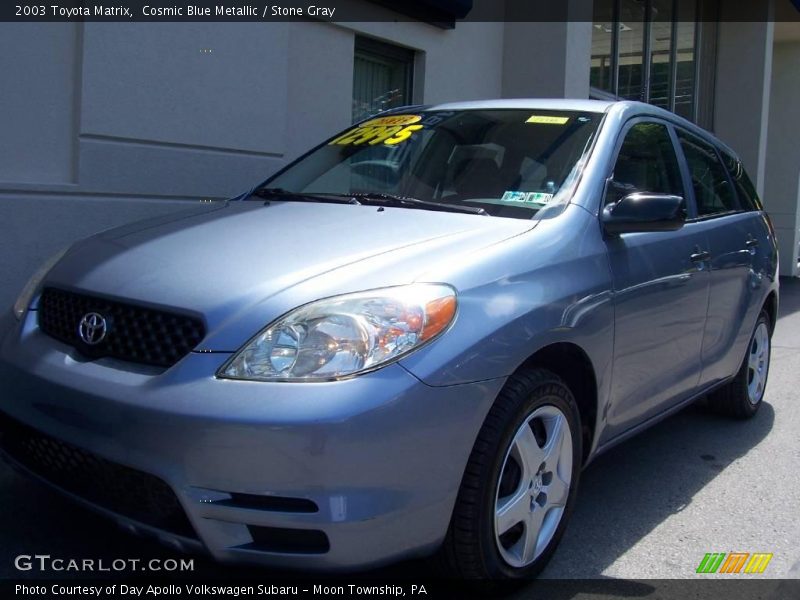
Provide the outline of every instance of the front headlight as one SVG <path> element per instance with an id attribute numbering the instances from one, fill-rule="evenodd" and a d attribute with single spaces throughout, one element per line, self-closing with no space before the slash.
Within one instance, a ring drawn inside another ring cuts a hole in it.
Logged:
<path id="1" fill-rule="evenodd" d="M 42 281 L 48 273 L 60 260 L 66 253 L 69 248 L 64 248 L 44 262 L 39 268 L 31 277 L 23 288 L 14 304 L 13 310 L 17 319 L 21 320 L 28 308 L 34 295 L 37 291 Z"/>
<path id="2" fill-rule="evenodd" d="M 450 286 L 439 284 L 414 284 L 334 297 L 317 301 L 295 309 L 271 324 L 250 341 L 218 371 L 218 377 L 265 381 L 310 381 L 329 380 L 370 371 L 397 359 L 429 341 L 445 330 L 456 314 L 456 293 Z"/>

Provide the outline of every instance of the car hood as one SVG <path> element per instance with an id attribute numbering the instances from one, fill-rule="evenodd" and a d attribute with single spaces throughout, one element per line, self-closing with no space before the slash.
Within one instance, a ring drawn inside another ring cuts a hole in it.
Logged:
<path id="1" fill-rule="evenodd" d="M 75 245 L 47 277 L 48 284 L 203 315 L 209 334 L 201 347 L 214 350 L 234 350 L 274 318 L 296 306 L 331 295 L 413 282 L 440 260 L 457 261 L 476 251 L 535 227 L 533 221 L 411 209 L 324 203 L 246 201 L 229 203 L 210 209 L 175 214 L 106 231 Z"/>

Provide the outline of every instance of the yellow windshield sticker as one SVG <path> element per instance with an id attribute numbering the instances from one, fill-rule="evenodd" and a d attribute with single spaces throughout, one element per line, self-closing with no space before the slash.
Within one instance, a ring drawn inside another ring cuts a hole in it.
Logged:
<path id="1" fill-rule="evenodd" d="M 561 125 L 565 125 L 569 121 L 569 117 L 560 116 L 540 115 L 534 115 L 527 119 L 526 123 L 543 124 Z"/>
<path id="2" fill-rule="evenodd" d="M 393 115 L 371 119 L 349 130 L 332 140 L 328 145 L 376 145 L 382 143 L 386 145 L 396 145 L 408 139 L 417 131 L 421 130 L 424 126 L 418 123 L 422 117 L 418 115 Z"/>
<path id="3" fill-rule="evenodd" d="M 419 122 L 422 118 L 420 115 L 391 115 L 393 116 L 380 117 L 369 120 L 361 124 L 360 127 L 369 126 L 376 126 L 383 125 L 387 126 L 408 125 Z"/>

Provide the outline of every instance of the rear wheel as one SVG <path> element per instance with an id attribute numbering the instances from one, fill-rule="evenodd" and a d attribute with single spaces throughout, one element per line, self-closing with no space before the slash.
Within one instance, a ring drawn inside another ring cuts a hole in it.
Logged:
<path id="1" fill-rule="evenodd" d="M 750 340 L 747 353 L 738 373 L 732 381 L 709 395 L 709 406 L 717 413 L 742 419 L 753 417 L 761 406 L 768 378 L 771 353 L 771 331 L 769 315 L 763 310 L 758 319 Z"/>
<path id="2" fill-rule="evenodd" d="M 553 373 L 542 369 L 533 369 L 513 376 L 499 396 L 484 423 L 469 459 L 446 540 L 440 557 L 449 574 L 472 579 L 523 579 L 539 573 L 554 552 L 562 534 L 574 502 L 580 469 L 581 445 L 579 415 L 573 395 L 563 381 Z"/>

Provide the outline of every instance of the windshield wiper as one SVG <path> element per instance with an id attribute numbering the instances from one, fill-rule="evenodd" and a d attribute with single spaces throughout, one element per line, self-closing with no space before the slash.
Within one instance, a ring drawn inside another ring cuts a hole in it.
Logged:
<path id="1" fill-rule="evenodd" d="M 376 204 L 395 207 L 418 208 L 426 210 L 449 212 L 454 212 L 479 215 L 488 215 L 487 211 L 480 207 L 476 207 L 428 201 L 415 198 L 385 193 L 373 192 L 358 192 L 360 193 L 342 194 L 342 196 L 347 196 L 352 198 L 362 204 Z"/>
<path id="2" fill-rule="evenodd" d="M 279 199 L 285 201 L 316 202 L 326 202 L 344 204 L 361 204 L 356 197 L 349 196 L 345 197 L 339 194 L 311 193 L 305 193 L 293 192 L 280 188 L 258 188 L 249 195 L 265 199 L 265 206 L 271 199 Z"/>
<path id="3" fill-rule="evenodd" d="M 434 211 L 451 212 L 480 215 L 488 215 L 484 208 L 452 204 L 427 201 L 415 198 L 379 192 L 362 192 L 346 194 L 336 193 L 307 193 L 293 192 L 280 188 L 258 188 L 250 194 L 267 200 L 276 199 L 289 201 L 328 202 L 347 204 L 365 204 L 409 208 L 417 208 Z"/>

